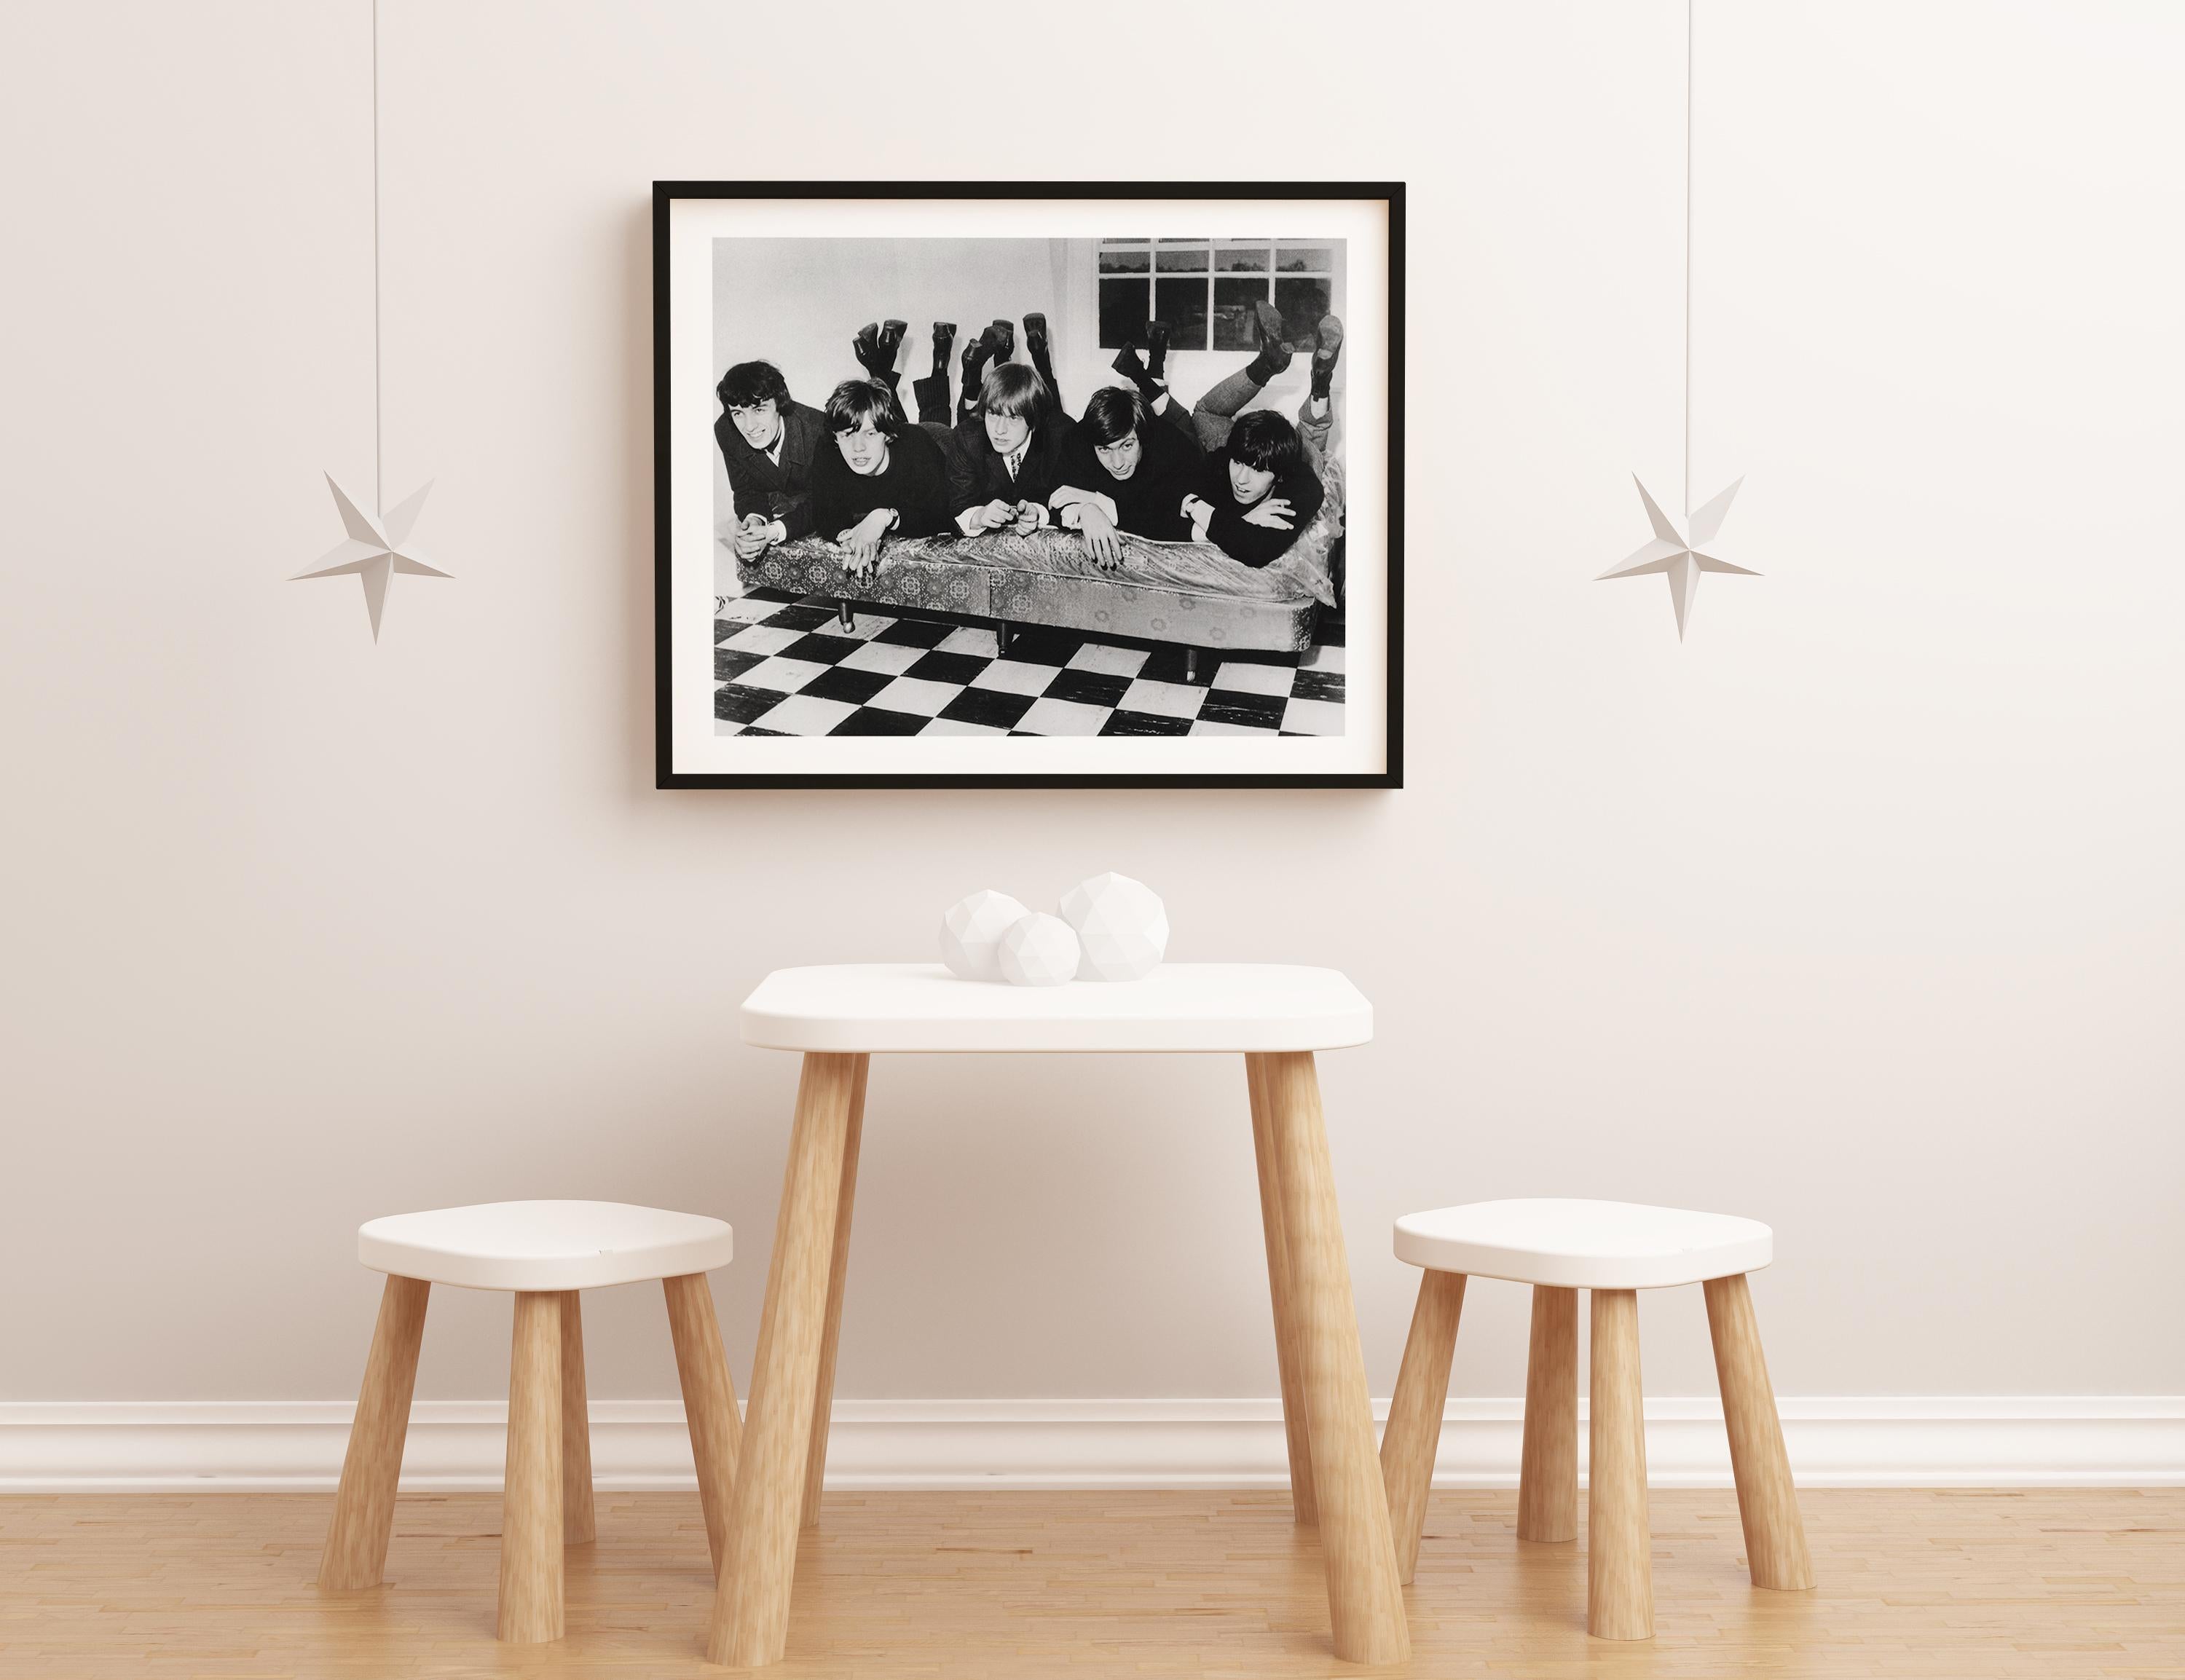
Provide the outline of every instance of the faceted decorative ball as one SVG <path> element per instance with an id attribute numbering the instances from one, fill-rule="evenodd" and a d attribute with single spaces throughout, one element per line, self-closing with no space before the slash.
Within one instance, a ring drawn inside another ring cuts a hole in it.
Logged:
<path id="1" fill-rule="evenodd" d="M 1110 872 L 1082 881 L 1065 895 L 1059 907 L 1063 916 L 1077 933 L 1082 947 L 1081 978 L 1118 981 L 1142 979 L 1160 965 L 1171 932 L 1163 902 L 1149 888 L 1134 879 Z"/>
<path id="2" fill-rule="evenodd" d="M 1059 985 L 1074 979 L 1081 963 L 1081 941 L 1068 924 L 1053 916 L 1036 913 L 1025 915 L 1004 933 L 999 945 L 998 961 L 1001 975 L 1012 984 L 1021 985 Z"/>
<path id="3" fill-rule="evenodd" d="M 944 914 L 940 937 L 943 960 L 952 973 L 964 980 L 998 982 L 1002 977 L 998 964 L 998 946 L 1003 933 L 1028 913 L 1025 906 L 1009 896 L 989 890 L 973 893 L 953 906 Z"/>

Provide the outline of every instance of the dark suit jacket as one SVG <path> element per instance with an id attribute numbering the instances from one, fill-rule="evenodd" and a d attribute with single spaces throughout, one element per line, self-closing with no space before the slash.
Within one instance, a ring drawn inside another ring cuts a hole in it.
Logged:
<path id="1" fill-rule="evenodd" d="M 1075 427 L 1073 422 L 1058 413 L 1033 430 L 1017 478 L 1012 481 L 1004 458 L 993 449 L 986 434 L 983 418 L 975 415 L 958 425 L 949 469 L 950 517 L 998 499 L 1014 503 L 1025 500 L 1044 507 L 1053 491 L 1062 483 L 1061 462 Z"/>
<path id="2" fill-rule="evenodd" d="M 812 465 L 819 449 L 833 448 L 824 412 L 791 399 L 783 405 L 784 435 L 779 466 L 764 452 L 750 448 L 725 411 L 715 421 L 714 432 L 724 460 L 739 522 L 755 513 L 768 519 L 780 519 L 790 539 L 810 534 L 815 527 L 811 493 Z"/>
<path id="3" fill-rule="evenodd" d="M 1226 445 L 1206 457 L 1198 494 L 1215 509 L 1208 530 L 1209 539 L 1230 556 L 1253 568 L 1265 567 L 1288 550 L 1318 514 L 1325 499 L 1324 488 L 1309 461 L 1301 461 L 1291 472 L 1277 479 L 1261 500 L 1284 498 L 1291 503 L 1293 527 L 1286 531 L 1249 523 L 1243 516 L 1250 508 L 1238 504 L 1228 471 L 1231 454 Z"/>

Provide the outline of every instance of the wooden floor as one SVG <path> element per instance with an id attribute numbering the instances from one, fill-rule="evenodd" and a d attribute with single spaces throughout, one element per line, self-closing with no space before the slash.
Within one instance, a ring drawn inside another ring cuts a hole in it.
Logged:
<path id="1" fill-rule="evenodd" d="M 783 1680 L 841 1676 L 1015 1680 L 1048 1675 L 1235 1677 L 1239 1680 L 1312 1676 L 1930 1676 L 1959 1680 L 2185 1675 L 2185 1492 L 1811 1492 L 1802 1496 L 1821 1586 L 1810 1594 L 1758 1593 L 1745 1580 L 1735 1502 L 1730 1493 L 1656 1491 L 1651 1505 L 1658 1636 L 1648 1644 L 1609 1645 L 1584 1634 L 1584 1543 L 1546 1547 L 1514 1540 L 1514 1493 L 1437 1493 L 1409 1604 L 1416 1654 L 1406 1669 L 1367 1671 L 1336 1663 L 1329 1651 L 1320 1558 L 1310 1532 L 1294 1528 L 1283 1495 L 1176 1493 L 829 1495 L 824 1528 L 805 1538 Z M 140 1677 L 675 1676 L 721 1675 L 700 1660 L 712 1586 L 696 1495 L 601 1495 L 599 1542 L 569 1554 L 567 1638 L 556 1645 L 517 1649 L 493 1643 L 500 1501 L 494 1495 L 405 1496 L 398 1510 L 388 1588 L 333 1597 L 312 1585 L 331 1501 L 328 1495 L 0 1496 L 0 1680 Z"/>

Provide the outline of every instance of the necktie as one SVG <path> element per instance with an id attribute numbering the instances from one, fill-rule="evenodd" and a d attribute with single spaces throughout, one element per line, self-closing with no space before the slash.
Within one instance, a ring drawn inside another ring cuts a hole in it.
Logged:
<path id="1" fill-rule="evenodd" d="M 1007 469 L 1013 482 L 1018 477 L 1020 466 L 1025 452 L 1024 446 L 1020 446 L 1006 458 Z"/>

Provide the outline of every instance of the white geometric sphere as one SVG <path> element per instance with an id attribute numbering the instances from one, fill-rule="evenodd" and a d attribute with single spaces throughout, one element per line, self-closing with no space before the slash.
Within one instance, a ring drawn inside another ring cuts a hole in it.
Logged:
<path id="1" fill-rule="evenodd" d="M 1080 965 L 1081 946 L 1077 935 L 1066 923 L 1053 916 L 1036 913 L 1025 915 L 1004 932 L 999 945 L 998 964 L 1002 976 L 1012 984 L 1021 985 L 1059 985 L 1073 980 Z"/>
<path id="2" fill-rule="evenodd" d="M 1159 966 L 1164 957 L 1171 930 L 1163 902 L 1151 890 L 1136 879 L 1110 872 L 1082 881 L 1064 896 L 1059 907 L 1062 914 L 1079 936 L 1082 948 L 1081 978 L 1118 981 L 1142 979 Z"/>
<path id="3" fill-rule="evenodd" d="M 1002 978 L 998 964 L 999 940 L 1010 927 L 1026 915 L 1026 907 L 1009 896 L 989 890 L 975 892 L 955 904 L 944 915 L 940 938 L 943 960 L 952 973 L 964 980 L 998 982 Z"/>

